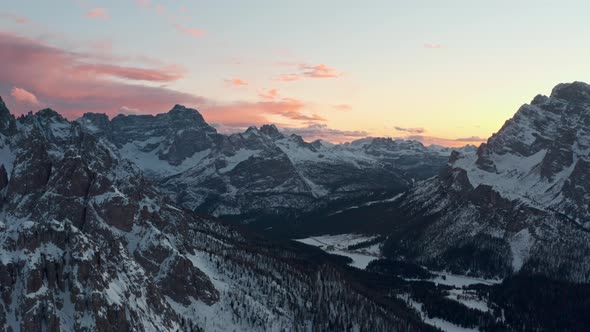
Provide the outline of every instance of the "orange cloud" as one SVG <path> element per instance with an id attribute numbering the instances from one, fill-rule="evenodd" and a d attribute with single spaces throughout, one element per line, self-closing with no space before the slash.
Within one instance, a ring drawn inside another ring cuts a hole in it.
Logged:
<path id="1" fill-rule="evenodd" d="M 344 111 L 348 111 L 352 110 L 352 106 L 347 104 L 337 104 L 339 105 L 334 105 L 333 108 L 339 110 Z"/>
<path id="2" fill-rule="evenodd" d="M 104 8 L 94 8 L 87 13 L 86 16 L 93 19 L 108 19 L 109 17 L 107 10 Z"/>
<path id="3" fill-rule="evenodd" d="M 203 113 L 210 122 L 223 123 L 223 125 L 240 127 L 247 123 L 250 125 L 260 125 L 269 122 L 264 115 L 277 115 L 289 120 L 308 122 L 322 122 L 327 120 L 316 114 L 308 114 L 303 111 L 306 104 L 299 100 L 291 98 L 282 98 L 284 99 L 273 101 L 249 102 L 239 102 L 226 105 L 208 105 L 202 108 Z"/>
<path id="4" fill-rule="evenodd" d="M 158 82 L 168 82 L 177 80 L 183 78 L 184 75 L 179 71 L 183 70 L 176 66 L 160 69 L 139 68 L 133 67 L 127 67 L 105 64 L 82 64 L 74 67 L 74 72 L 78 75 L 101 75 L 136 80 L 140 80 Z"/>
<path id="5" fill-rule="evenodd" d="M 313 65 L 305 64 L 298 64 L 299 73 L 289 73 L 280 75 L 276 80 L 286 82 L 295 81 L 300 80 L 306 78 L 334 78 L 339 77 L 343 75 L 343 73 L 335 71 L 337 70 L 324 64 Z"/>
<path id="6" fill-rule="evenodd" d="M 0 32 L 0 63 L 11 63 L 0 71 L 0 93 L 7 93 L 2 87 L 10 86 L 23 87 L 35 92 L 35 97 L 59 111 L 69 118 L 74 118 L 86 112 L 100 112 L 112 115 L 117 114 L 123 106 L 146 113 L 160 113 L 169 109 L 175 104 L 181 103 L 195 108 L 208 102 L 201 97 L 165 88 L 134 84 L 112 78 L 147 79 L 159 81 L 175 79 L 174 75 L 170 76 L 162 76 L 158 69 L 132 69 L 111 64 L 94 64 L 90 62 L 97 57 L 92 54 L 82 54 L 49 46 L 35 40 Z M 18 113 L 29 111 L 24 105 L 15 105 L 13 110 Z M 96 75 L 93 71 L 99 71 L 101 75 Z M 19 96 L 24 94 L 16 92 Z"/>
<path id="7" fill-rule="evenodd" d="M 13 98 L 17 101 L 23 103 L 31 105 L 39 105 L 39 102 L 36 96 L 32 93 L 24 89 L 16 87 L 13 87 L 10 93 Z"/>
<path id="8" fill-rule="evenodd" d="M 335 69 L 331 68 L 324 64 L 314 65 L 315 66 L 303 64 L 299 66 L 302 71 L 302 76 L 313 78 L 331 78 L 338 77 L 342 75 L 341 73 L 337 73 Z"/>
<path id="9" fill-rule="evenodd" d="M 201 37 L 205 35 L 206 31 L 202 29 L 192 28 L 183 25 L 178 23 L 174 23 L 173 26 L 180 32 L 189 35 L 193 37 Z"/>
<path id="10" fill-rule="evenodd" d="M 226 79 L 224 80 L 227 85 L 230 86 L 237 86 L 235 87 L 243 86 L 247 86 L 248 84 L 248 82 L 238 78 L 235 78 L 231 79 Z"/>
<path id="11" fill-rule="evenodd" d="M 259 90 L 258 92 L 258 96 L 264 99 L 269 100 L 273 100 L 279 97 L 279 92 L 278 90 L 273 88 L 274 89 L 264 90 Z"/>

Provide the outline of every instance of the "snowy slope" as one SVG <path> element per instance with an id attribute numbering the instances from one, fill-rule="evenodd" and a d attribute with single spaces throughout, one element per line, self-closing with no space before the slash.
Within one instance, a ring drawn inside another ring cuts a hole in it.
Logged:
<path id="1" fill-rule="evenodd" d="M 590 86 L 584 83 L 576 82 L 556 86 L 549 97 L 539 95 L 529 104 L 522 106 L 510 120 L 474 152 L 453 152 L 449 165 L 439 176 L 422 182 L 392 204 L 390 211 L 396 211 L 395 231 L 386 245 L 388 255 L 403 255 L 424 264 L 487 276 L 504 276 L 519 272 L 544 274 L 553 278 L 582 282 L 590 281 L 590 246 L 590 206 Z"/>

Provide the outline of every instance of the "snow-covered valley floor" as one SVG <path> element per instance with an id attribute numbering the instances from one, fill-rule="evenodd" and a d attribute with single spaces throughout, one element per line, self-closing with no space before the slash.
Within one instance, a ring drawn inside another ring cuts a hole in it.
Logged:
<path id="1" fill-rule="evenodd" d="M 381 257 L 380 252 L 380 243 L 373 244 L 367 247 L 356 249 L 349 249 L 349 246 L 373 240 L 377 238 L 376 236 L 370 236 L 358 234 L 342 234 L 338 235 L 326 235 L 311 237 L 303 239 L 296 239 L 294 240 L 309 245 L 317 247 L 331 254 L 335 254 L 345 256 L 351 258 L 352 260 L 351 266 L 361 269 L 365 269 L 370 262 Z"/>

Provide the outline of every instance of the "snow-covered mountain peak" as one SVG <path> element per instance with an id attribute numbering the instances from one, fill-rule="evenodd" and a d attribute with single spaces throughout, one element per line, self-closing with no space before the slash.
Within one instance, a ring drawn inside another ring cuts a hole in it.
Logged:
<path id="1" fill-rule="evenodd" d="M 590 217 L 590 212 L 584 204 L 580 204 L 585 196 L 590 194 L 590 187 L 584 184 L 574 185 L 577 181 L 576 176 L 590 170 L 587 166 L 590 162 L 590 86 L 580 82 L 556 85 L 550 97 L 536 96 L 531 103 L 523 105 L 511 119 L 507 121 L 500 130 L 479 147 L 476 154 L 453 155 L 452 167 L 464 169 L 473 187 L 480 185 L 488 185 L 505 198 L 559 211 L 566 215 L 573 215 Z"/>
<path id="2" fill-rule="evenodd" d="M 260 132 L 274 139 L 279 139 L 284 138 L 284 136 L 278 129 L 274 124 L 265 124 L 260 128 Z"/>

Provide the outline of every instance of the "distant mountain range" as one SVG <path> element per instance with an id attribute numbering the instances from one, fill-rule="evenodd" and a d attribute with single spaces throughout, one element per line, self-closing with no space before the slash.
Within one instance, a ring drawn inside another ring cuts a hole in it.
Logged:
<path id="1" fill-rule="evenodd" d="M 119 115 L 110 120 L 103 114 L 86 114 L 77 121 L 85 131 L 113 145 L 123 157 L 132 161 L 178 203 L 187 209 L 247 223 L 265 222 L 270 228 L 281 220 L 296 220 L 298 216 L 324 210 L 330 211 L 354 202 L 360 203 L 407 190 L 416 181 L 435 176 L 446 163 L 452 149 L 438 146 L 426 147 L 419 142 L 384 138 L 366 138 L 349 143 L 336 145 L 320 140 L 307 142 L 297 135 L 284 135 L 273 125 L 265 125 L 260 128 L 250 127 L 243 134 L 221 135 L 195 110 L 177 105 L 167 113 L 156 115 Z M 475 150 L 474 146 L 466 146 L 463 151 Z"/>

